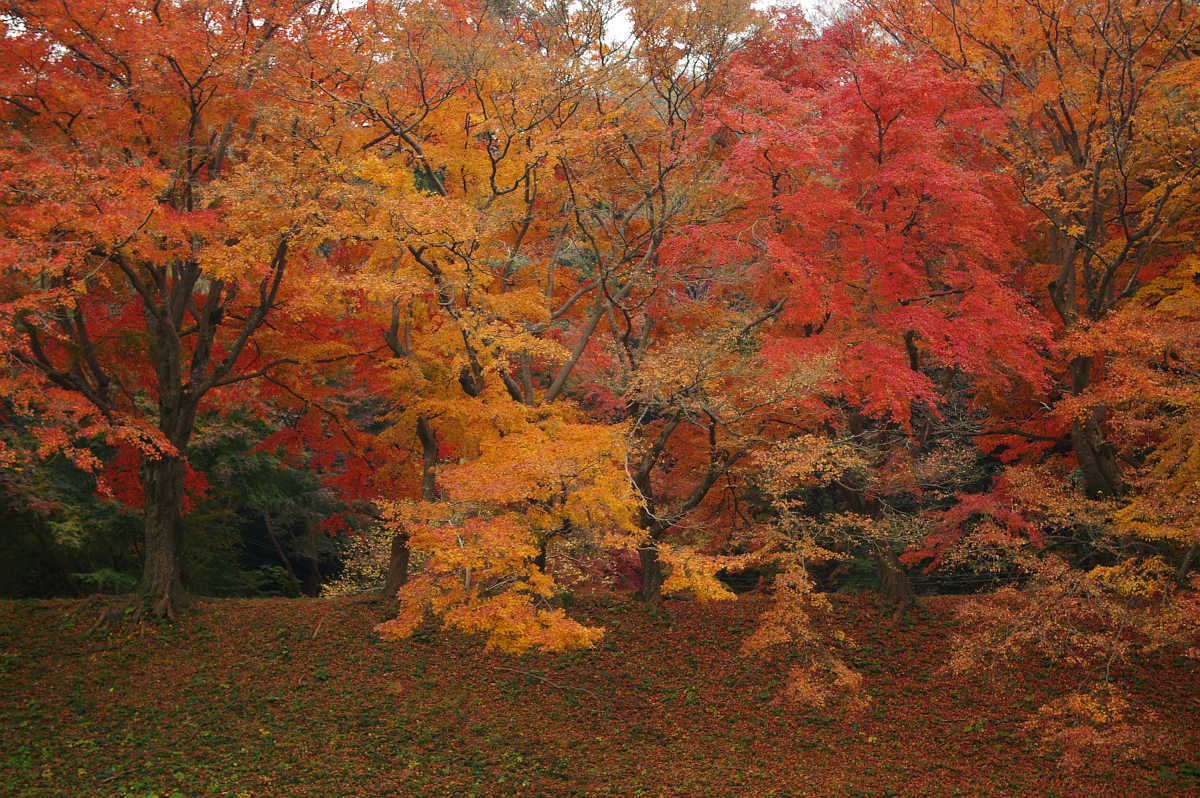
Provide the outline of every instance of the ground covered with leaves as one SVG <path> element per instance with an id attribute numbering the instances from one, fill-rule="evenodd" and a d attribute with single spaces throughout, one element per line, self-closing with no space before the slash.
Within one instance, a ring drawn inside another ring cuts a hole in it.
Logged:
<path id="1" fill-rule="evenodd" d="M 672 601 L 653 611 L 619 597 L 597 597 L 575 610 L 609 629 L 597 650 L 558 655 L 494 656 L 469 639 L 422 630 L 411 640 L 383 643 L 370 631 L 381 616 L 380 606 L 363 600 L 224 600 L 208 602 L 177 624 L 109 627 L 84 635 L 101 608 L 62 602 L 0 602 L 0 793 L 8 795 L 688 795 L 1051 795 L 1190 794 L 1200 790 L 1200 664 L 1175 658 L 1117 674 L 1131 695 L 1159 718 L 1160 749 L 1139 759 L 1100 758 L 1069 771 L 1025 724 L 1036 708 L 1071 689 L 1078 676 L 1034 664 L 991 681 L 951 676 L 946 670 L 957 598 L 935 598 L 898 626 L 861 596 L 835 598 L 836 623 L 859 641 L 850 662 L 866 676 L 867 708 L 787 706 L 777 700 L 788 663 L 765 662 L 738 653 L 763 606 L 761 597 L 706 604 Z"/>

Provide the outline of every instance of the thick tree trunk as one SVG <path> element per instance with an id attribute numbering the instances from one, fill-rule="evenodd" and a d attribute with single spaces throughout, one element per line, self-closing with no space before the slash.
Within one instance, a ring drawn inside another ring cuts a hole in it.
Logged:
<path id="1" fill-rule="evenodd" d="M 1102 409 L 1094 408 L 1073 424 L 1070 436 L 1072 445 L 1083 480 L 1086 495 L 1092 498 L 1120 496 L 1125 490 L 1122 473 L 1111 446 L 1105 442 L 1099 425 Z M 1092 358 L 1077 358 L 1071 362 L 1073 392 L 1077 395 L 1083 392 L 1091 382 Z"/>
<path id="2" fill-rule="evenodd" d="M 1120 496 L 1125 489 L 1122 474 L 1111 447 L 1103 439 L 1095 413 L 1091 412 L 1083 419 L 1076 421 L 1071 430 L 1071 440 L 1081 474 L 1083 478 L 1086 495 L 1092 498 Z"/>
<path id="3" fill-rule="evenodd" d="M 662 594 L 662 586 L 665 580 L 665 576 L 656 545 L 650 543 L 639 548 L 639 554 L 641 570 L 641 585 L 637 593 L 638 600 L 652 604 L 660 601 Z"/>
<path id="4" fill-rule="evenodd" d="M 408 582 L 408 570 L 410 555 L 407 534 L 400 533 L 394 536 L 392 541 L 390 554 L 388 571 L 382 593 L 382 598 L 386 600 L 396 599 L 398 591 Z"/>
<path id="5" fill-rule="evenodd" d="M 181 519 L 184 496 L 185 460 L 178 456 L 162 456 L 146 463 L 144 468 L 145 498 L 145 553 L 142 589 L 152 614 L 162 617 L 173 617 L 177 609 L 188 601 L 182 584 L 180 564 L 181 544 Z"/>
<path id="6" fill-rule="evenodd" d="M 898 617 L 916 604 L 916 597 L 907 575 L 893 550 L 889 548 L 877 548 L 872 554 L 878 573 L 881 593 L 886 601 L 894 610 Z"/>
<path id="7" fill-rule="evenodd" d="M 1192 544 L 1184 555 L 1179 564 L 1176 571 L 1176 580 L 1181 586 L 1186 584 L 1188 574 L 1192 564 L 1200 550 L 1200 540 Z"/>
<path id="8" fill-rule="evenodd" d="M 895 608 L 897 616 L 901 615 L 916 603 L 915 593 L 907 574 L 887 539 L 868 542 L 869 551 L 876 567 L 880 592 L 886 602 Z M 855 513 L 877 519 L 880 513 L 877 501 L 870 498 L 861 491 L 838 485 L 838 494 Z M 858 435 L 865 428 L 860 419 L 852 419 L 852 428 Z"/>

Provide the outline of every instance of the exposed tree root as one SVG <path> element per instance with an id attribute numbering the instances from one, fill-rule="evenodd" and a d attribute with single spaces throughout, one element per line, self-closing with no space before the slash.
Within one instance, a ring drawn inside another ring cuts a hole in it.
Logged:
<path id="1" fill-rule="evenodd" d="M 81 615 L 90 617 L 93 611 L 99 610 L 94 619 L 81 635 L 88 638 L 99 630 L 111 627 L 118 628 L 128 633 L 143 634 L 147 619 L 177 620 L 185 612 L 195 606 L 194 598 L 184 592 L 173 596 L 153 599 L 141 593 L 131 593 L 118 595 L 95 594 L 86 598 L 68 612 L 66 616 Z"/>
<path id="2" fill-rule="evenodd" d="M 183 613 L 194 606 L 194 597 L 179 588 L 155 597 L 148 597 L 144 608 L 152 617 L 174 621 L 179 619 Z"/>
<path id="3" fill-rule="evenodd" d="M 923 604 L 916 598 L 911 596 L 898 602 L 891 604 L 892 613 L 890 619 L 890 624 L 893 628 L 899 626 L 909 614 L 925 608 Z"/>

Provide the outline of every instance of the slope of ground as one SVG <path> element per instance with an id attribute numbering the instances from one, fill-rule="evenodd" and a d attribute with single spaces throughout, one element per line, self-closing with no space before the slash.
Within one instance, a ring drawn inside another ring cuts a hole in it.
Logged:
<path id="1" fill-rule="evenodd" d="M 776 703 L 781 668 L 737 653 L 762 605 L 760 597 L 705 605 L 670 601 L 654 612 L 620 598 L 592 598 L 578 611 L 610 629 L 598 650 L 565 655 L 513 657 L 482 653 L 479 644 L 455 635 L 426 634 L 402 643 L 382 643 L 370 632 L 380 607 L 354 600 L 225 600 L 209 602 L 178 624 L 82 635 L 100 609 L 66 602 L 0 602 L 0 793 L 7 795 L 240 796 L 434 795 L 803 795 L 826 796 L 939 795 L 1179 795 L 1197 793 L 1200 771 L 1200 667 L 1179 659 L 1124 677 L 1135 695 L 1167 722 L 1163 753 L 1139 762 L 1096 761 L 1084 770 L 1066 771 L 1021 727 L 1032 709 L 1071 688 L 1075 675 L 1036 668 L 991 682 L 953 678 L 942 671 L 954 622 L 951 598 L 934 599 L 912 620 L 896 628 L 863 597 L 837 598 L 837 619 L 860 641 L 853 664 L 865 674 L 872 701 L 865 711 L 795 709 Z"/>

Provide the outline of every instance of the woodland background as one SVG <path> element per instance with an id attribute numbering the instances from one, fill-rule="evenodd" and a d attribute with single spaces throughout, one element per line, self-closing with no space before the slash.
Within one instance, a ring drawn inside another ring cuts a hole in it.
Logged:
<path id="1" fill-rule="evenodd" d="M 962 628 L 945 655 L 955 676 L 1049 662 L 1085 678 L 1031 710 L 1044 736 L 1078 764 L 1087 750 L 1150 752 L 1147 713 L 1119 674 L 1164 662 L 1161 679 L 1194 673 L 1200 602 L 1200 9 L 1187 0 L 862 0 L 815 27 L 795 8 L 759 10 L 739 0 L 373 2 L 348 10 L 329 2 L 10 0 L 0 12 L 0 591 L 15 598 L 114 593 L 94 626 L 184 617 L 196 597 L 382 594 L 390 610 L 375 631 L 390 642 L 444 627 L 498 652 L 557 654 L 604 641 L 604 614 L 573 609 L 585 596 L 635 594 L 653 613 L 665 595 L 689 598 L 719 620 L 736 592 L 755 591 L 756 620 L 738 650 L 781 669 L 779 700 L 808 707 L 865 707 L 864 675 L 829 593 L 873 589 L 898 624 L 929 594 L 953 593 Z"/>

